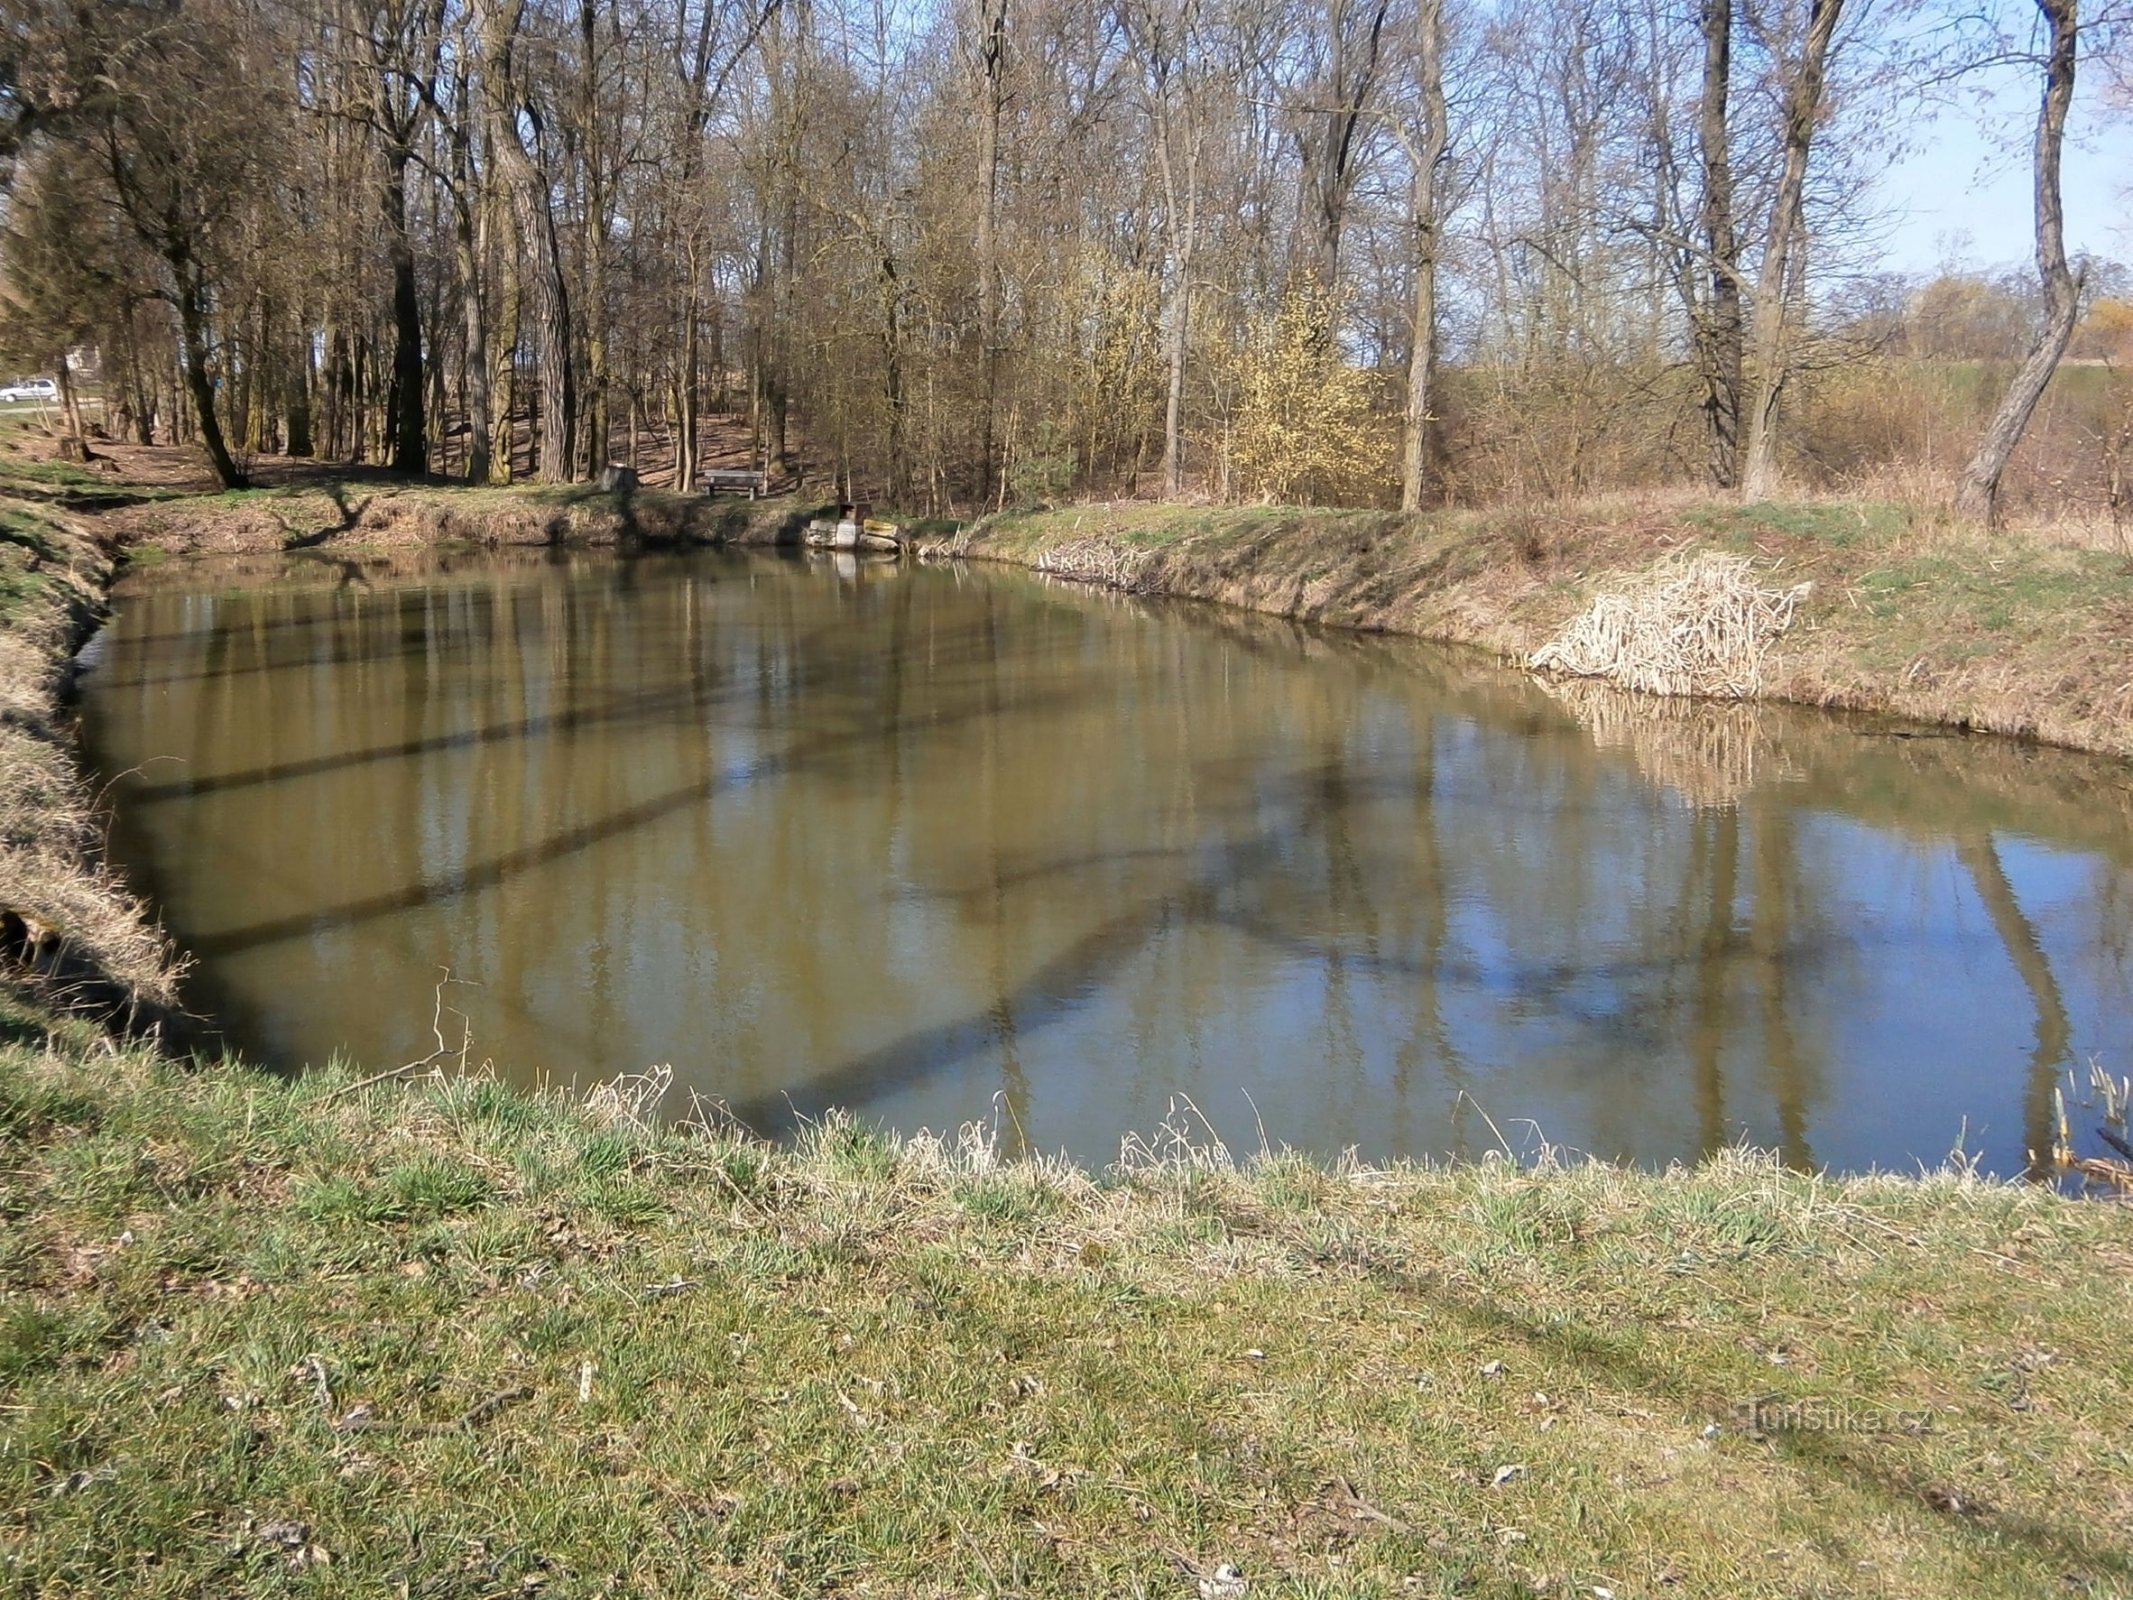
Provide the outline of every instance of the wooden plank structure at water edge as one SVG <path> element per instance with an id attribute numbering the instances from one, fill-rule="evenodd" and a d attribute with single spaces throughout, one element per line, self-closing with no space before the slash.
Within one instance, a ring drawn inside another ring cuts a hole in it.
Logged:
<path id="1" fill-rule="evenodd" d="M 897 551 L 904 544 L 903 532 L 899 524 L 865 515 L 867 507 L 847 503 L 840 506 L 838 520 L 818 518 L 809 521 L 805 542 L 811 546 L 843 550 L 866 548 Z"/>

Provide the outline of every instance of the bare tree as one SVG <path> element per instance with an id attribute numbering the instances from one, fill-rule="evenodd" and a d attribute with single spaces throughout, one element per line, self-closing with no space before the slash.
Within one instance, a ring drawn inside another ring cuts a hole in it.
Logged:
<path id="1" fill-rule="evenodd" d="M 1743 496 L 1750 501 L 1767 498 L 1774 487 L 1779 408 L 1792 373 L 1806 248 L 1805 196 L 1812 143 L 1822 119 L 1830 53 L 1845 0 L 1809 0 L 1804 27 L 1794 53 L 1778 52 L 1781 81 L 1780 138 L 1781 165 L 1759 262 L 1754 303 L 1754 386 L 1741 479 Z"/>
<path id="2" fill-rule="evenodd" d="M 541 389 L 536 474 L 542 482 L 569 482 L 574 471 L 577 418 L 577 388 L 573 357 L 573 298 L 556 209 L 556 181 L 549 164 L 556 155 L 550 123 L 536 88 L 526 82 L 516 54 L 526 13 L 526 0 L 500 0 L 485 16 L 484 44 L 491 125 L 491 148 L 515 212 L 520 242 L 530 253 L 531 280 Z"/>
<path id="3" fill-rule="evenodd" d="M 1329 292 L 1338 286 L 1340 245 L 1350 200 L 1359 176 L 1368 113 L 1380 73 L 1384 36 L 1392 0 L 1323 0 L 1317 31 L 1321 62 L 1311 85 L 1311 100 L 1298 141 L 1302 159 L 1299 187 L 1305 230 L 1304 260 Z M 1417 15 L 1418 32 L 1430 24 Z M 1441 36 L 1441 7 L 1437 25 Z"/>
<path id="4" fill-rule="evenodd" d="M 1150 126 L 1162 197 L 1162 228 L 1167 252 L 1165 330 L 1167 385 L 1164 414 L 1161 480 L 1165 494 L 1176 496 L 1184 491 L 1184 403 L 1194 288 L 1201 238 L 1201 209 L 1206 157 L 1205 96 L 1197 53 L 1200 0 L 1121 0 L 1119 17 L 1135 57 L 1141 101 Z"/>
<path id="5" fill-rule="evenodd" d="M 437 176 L 447 193 L 452 223 L 452 246 L 460 293 L 462 383 L 467 435 L 464 475 L 472 483 L 489 482 L 495 472 L 494 353 L 491 346 L 491 303 L 482 278 L 494 208 L 489 199 L 485 173 L 476 162 L 479 121 L 472 80 L 478 58 L 478 36 L 470 14 L 461 13 L 453 53 L 457 67 L 447 97 L 432 87 L 433 109 L 447 148 Z M 508 477 L 509 417 L 505 412 L 505 459 Z"/>
<path id="6" fill-rule="evenodd" d="M 1732 171 L 1729 106 L 1732 72 L 1733 0 L 1700 0 L 1700 29 L 1703 52 L 1701 96 L 1698 107 L 1698 138 L 1701 172 L 1698 240 L 1703 252 L 1704 292 L 1692 298 L 1696 360 L 1703 391 L 1708 476 L 1714 487 L 1728 490 L 1738 484 L 1743 354 L 1741 268 Z"/>
<path id="7" fill-rule="evenodd" d="M 157 15 L 151 26 L 131 27 L 134 15 L 113 17 L 119 28 L 98 41 L 100 91 L 95 97 L 94 132 L 117 204 L 142 242 L 164 266 L 164 280 L 158 291 L 176 310 L 183 377 L 201 439 L 216 477 L 227 488 L 247 482 L 224 437 L 208 325 L 221 264 L 218 253 L 220 231 L 250 192 L 266 135 L 258 92 L 233 76 L 233 67 L 251 56 L 239 29 L 208 13 L 187 11 Z"/>
<path id="8" fill-rule="evenodd" d="M 446 0 L 380 0 L 361 13 L 359 42 L 371 80 L 369 98 L 361 113 L 377 139 L 384 172 L 379 198 L 392 280 L 391 310 L 393 343 L 386 407 L 391 466 L 396 471 L 417 475 L 428 469 L 424 406 L 423 328 L 416 278 L 416 246 L 409 214 L 409 171 L 433 104 Z"/>
<path id="9" fill-rule="evenodd" d="M 2071 338 L 2080 310 L 2081 278 L 2070 266 L 2065 249 L 2060 157 L 2074 91 L 2080 33 L 2078 0 L 2035 0 L 2047 38 L 2033 156 L 2035 264 L 2045 303 L 2044 320 L 1962 477 L 1957 510 L 1990 526 L 1998 522 L 2000 481 Z"/>
<path id="10" fill-rule="evenodd" d="M 972 268 L 976 281 L 980 379 L 978 396 L 980 436 L 977 494 L 981 502 L 990 496 L 993 486 L 1000 350 L 1000 269 L 998 239 L 1002 120 L 1007 101 L 1009 22 L 1007 0 L 967 0 L 959 38 L 977 124 L 974 178 L 978 197 Z"/>
<path id="11" fill-rule="evenodd" d="M 1428 492 L 1430 441 L 1437 387 L 1438 331 L 1438 284 L 1444 204 L 1444 172 L 1450 136 L 1445 79 L 1445 0 L 1417 0 L 1415 55 L 1419 138 L 1403 138 L 1412 167 L 1410 210 L 1413 233 L 1413 306 L 1410 320 L 1406 407 L 1402 422 L 1401 471 L 1401 508 L 1411 512 L 1421 509 Z"/>

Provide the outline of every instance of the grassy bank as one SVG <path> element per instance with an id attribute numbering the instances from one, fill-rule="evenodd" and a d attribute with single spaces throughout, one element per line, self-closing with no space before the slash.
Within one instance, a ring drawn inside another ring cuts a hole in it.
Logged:
<path id="1" fill-rule="evenodd" d="M 146 1024 L 167 1019 L 176 998 L 170 951 L 127 889 L 99 863 L 100 835 L 92 797 L 74 761 L 70 724 L 62 711 L 71 654 L 100 615 L 113 564 L 111 549 L 93 535 L 88 519 L 59 507 L 48 492 L 57 475 L 0 469 L 0 1038 L 38 1034 L 55 1006 L 116 1022 Z"/>
<path id="2" fill-rule="evenodd" d="M 591 484 L 474 486 L 442 480 L 409 481 L 373 468 L 304 461 L 276 461 L 254 488 L 220 491 L 202 483 L 199 464 L 188 450 L 134 447 L 86 466 L 46 458 L 48 442 L 0 420 L 0 507 L 19 512 L 84 519 L 106 550 L 137 560 L 191 554 L 257 554 L 330 548 L 343 553 L 457 543 L 472 545 L 770 543 L 794 537 L 818 504 L 794 497 L 752 502 L 644 488 L 617 494 Z"/>
<path id="3" fill-rule="evenodd" d="M 986 519 L 955 541 L 965 555 L 1117 573 L 1134 587 L 1348 626 L 1396 631 L 1484 647 L 1522 659 L 1551 638 L 1600 591 L 1673 552 L 1710 550 L 1751 556 L 1775 585 L 1814 584 L 1764 683 L 1769 698 L 1871 711 L 2133 756 L 2133 564 L 2122 554 L 2054 545 L 2031 535 L 1987 535 L 1920 508 L 1862 502 L 1743 505 L 1626 500 L 1562 506 L 1405 516 L 1376 512 L 1134 505 L 1074 508 Z"/>
<path id="4" fill-rule="evenodd" d="M 812 511 L 789 501 L 714 500 L 652 489 L 617 495 L 590 485 L 485 487 L 333 481 L 329 478 L 218 494 L 153 494 L 106 512 L 106 531 L 136 554 L 254 553 L 331 547 L 342 551 L 459 543 L 481 545 L 774 543 L 790 536 Z"/>
<path id="5" fill-rule="evenodd" d="M 1819 1182 L 1743 1157 L 1673 1176 L 1496 1166 L 1341 1175 L 1280 1158 L 1241 1172 L 1201 1160 L 1148 1161 L 1106 1183 L 832 1124 L 792 1151 L 526 1098 L 484 1082 L 359 1089 L 328 1075 L 289 1085 L 235 1067 L 190 1077 L 146 1056 L 0 1051 L 0 1555 L 12 1586 L 36 1594 L 1186 1594 L 1231 1566 L 1260 1594 L 2105 1594 L 2133 1587 L 2133 1458 L 2124 1429 L 2133 1212 L 1952 1177 Z"/>

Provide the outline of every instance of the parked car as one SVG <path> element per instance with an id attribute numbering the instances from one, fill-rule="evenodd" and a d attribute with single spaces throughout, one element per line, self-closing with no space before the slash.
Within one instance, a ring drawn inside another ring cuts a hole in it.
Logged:
<path id="1" fill-rule="evenodd" d="M 24 379 L 0 388 L 0 403 L 31 402 L 50 402 L 56 400 L 58 391 L 56 381 L 48 378 Z"/>

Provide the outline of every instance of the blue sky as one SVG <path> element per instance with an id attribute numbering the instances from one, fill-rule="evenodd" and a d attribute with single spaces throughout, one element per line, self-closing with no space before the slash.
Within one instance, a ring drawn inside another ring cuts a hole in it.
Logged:
<path id="1" fill-rule="evenodd" d="M 2033 75 L 1997 84 L 1984 103 L 1932 107 L 1910 133 L 1908 150 L 1878 180 L 1879 198 L 1888 211 L 1886 268 L 1928 274 L 1951 260 L 1964 266 L 1993 267 L 2024 264 L 2031 253 L 2030 147 L 2037 91 Z M 2069 249 L 2133 263 L 2133 118 L 2100 116 L 2101 85 L 2092 79 L 2080 84 L 2063 174 Z"/>

